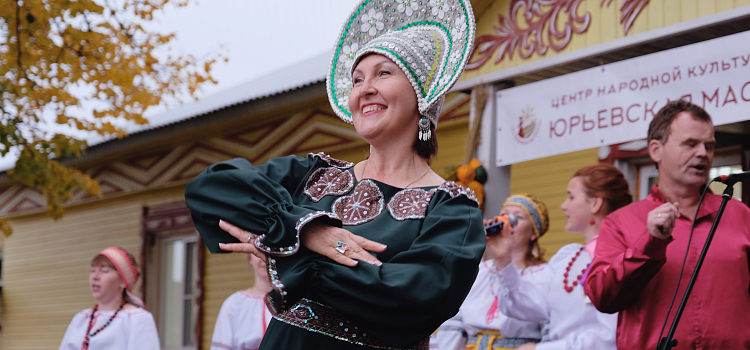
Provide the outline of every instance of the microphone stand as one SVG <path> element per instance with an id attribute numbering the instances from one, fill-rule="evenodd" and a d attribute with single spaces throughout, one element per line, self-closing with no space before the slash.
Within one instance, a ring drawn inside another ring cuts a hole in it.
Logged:
<path id="1" fill-rule="evenodd" d="M 698 260 L 681 302 L 677 310 L 668 334 L 661 339 L 657 348 L 659 350 L 669 350 L 677 345 L 677 340 L 673 338 L 678 324 L 698 275 L 707 252 L 713 237 L 728 201 L 733 197 L 733 187 L 736 182 L 727 183 L 727 187 L 722 195 L 723 199 L 715 219 L 711 228 L 700 256 Z"/>

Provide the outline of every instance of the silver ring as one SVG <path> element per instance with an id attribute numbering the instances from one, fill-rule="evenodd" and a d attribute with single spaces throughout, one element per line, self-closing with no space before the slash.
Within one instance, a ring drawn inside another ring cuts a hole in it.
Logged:
<path id="1" fill-rule="evenodd" d="M 246 243 L 251 243 L 253 239 L 257 237 L 258 236 L 249 232 L 246 233 L 248 233 L 248 237 Z"/>
<path id="2" fill-rule="evenodd" d="M 660 213 L 658 213 L 658 218 L 660 218 L 662 214 Z"/>
<path id="3" fill-rule="evenodd" d="M 336 246 L 335 248 L 339 253 L 344 254 L 349 248 L 348 244 L 347 244 L 343 242 L 339 241 Z"/>

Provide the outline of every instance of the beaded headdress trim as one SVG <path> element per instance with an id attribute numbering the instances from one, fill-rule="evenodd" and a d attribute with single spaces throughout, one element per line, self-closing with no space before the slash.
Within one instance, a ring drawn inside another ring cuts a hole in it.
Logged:
<path id="1" fill-rule="evenodd" d="M 359 59 L 368 54 L 375 53 L 386 56 L 399 66 L 409 80 L 417 96 L 419 112 L 436 127 L 444 97 L 460 76 L 471 53 L 475 34 L 474 16 L 469 1 L 465 0 L 362 0 L 345 23 L 334 48 L 326 83 L 329 100 L 334 111 L 344 121 L 351 123 L 352 119 L 348 104 L 349 96 L 353 88 L 352 73 Z"/>

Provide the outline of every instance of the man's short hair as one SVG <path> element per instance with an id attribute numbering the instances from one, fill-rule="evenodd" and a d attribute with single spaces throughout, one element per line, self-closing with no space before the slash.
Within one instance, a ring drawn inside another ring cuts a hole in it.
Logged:
<path id="1" fill-rule="evenodd" d="M 648 131 L 648 140 L 649 144 L 651 140 L 658 140 L 662 143 L 666 143 L 671 130 L 671 124 L 678 114 L 682 112 L 687 112 L 691 114 L 694 119 L 709 123 L 713 123 L 709 114 L 702 108 L 690 102 L 680 99 L 672 101 L 658 111 L 654 118 L 650 123 Z"/>

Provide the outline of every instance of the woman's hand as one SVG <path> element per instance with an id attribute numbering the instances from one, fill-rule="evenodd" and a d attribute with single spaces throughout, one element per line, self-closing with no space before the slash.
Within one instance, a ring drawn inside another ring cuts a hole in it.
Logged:
<path id="1" fill-rule="evenodd" d="M 359 260 L 378 266 L 383 264 L 367 251 L 382 252 L 386 250 L 386 245 L 366 239 L 360 236 L 353 234 L 347 230 L 322 224 L 311 222 L 303 227 L 300 237 L 301 243 L 306 247 L 312 251 L 329 258 L 343 265 L 350 266 L 356 266 Z M 343 253 L 337 249 L 343 250 Z M 342 243 L 341 247 L 338 243 Z"/>
<path id="2" fill-rule="evenodd" d="M 535 350 L 536 348 L 536 343 L 525 343 L 518 347 L 517 350 Z"/>
<path id="3" fill-rule="evenodd" d="M 513 241 L 510 235 L 512 235 L 513 231 L 508 232 L 504 230 L 498 234 L 486 237 L 486 244 L 491 256 L 495 261 L 495 265 L 498 270 L 502 269 L 512 262 L 512 255 Z M 495 219 L 491 219 L 489 220 L 485 219 L 482 223 L 486 226 L 498 221 Z"/>
<path id="4" fill-rule="evenodd" d="M 219 223 L 220 228 L 239 240 L 239 241 L 245 243 L 219 243 L 219 246 L 222 250 L 236 252 L 249 253 L 255 255 L 263 261 L 267 261 L 265 254 L 258 250 L 253 241 L 257 235 L 248 231 L 243 230 L 238 227 L 221 220 Z"/>

